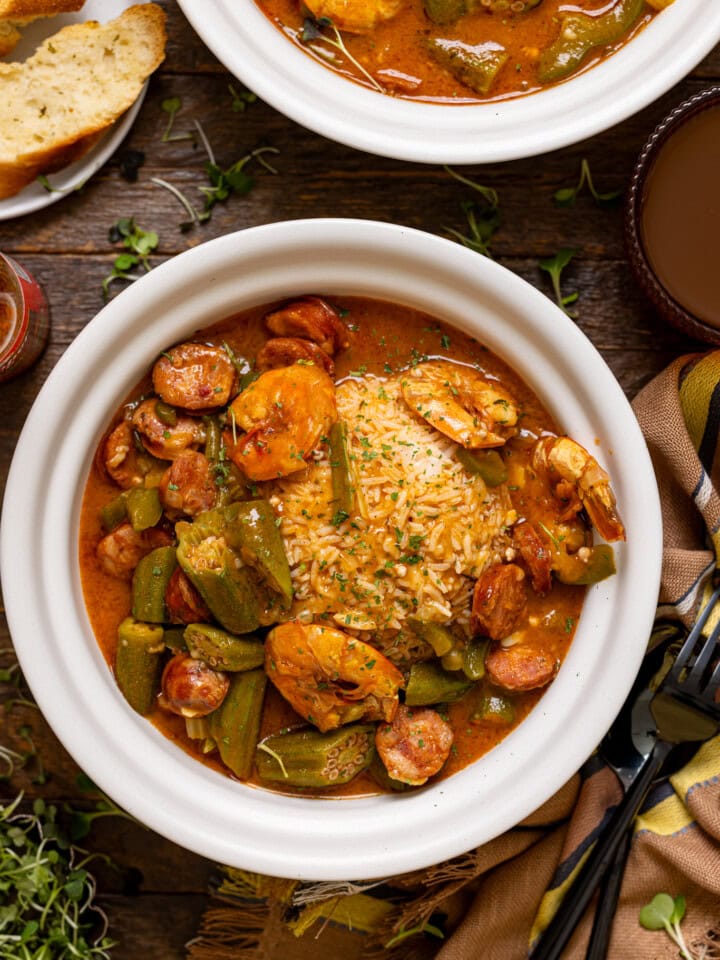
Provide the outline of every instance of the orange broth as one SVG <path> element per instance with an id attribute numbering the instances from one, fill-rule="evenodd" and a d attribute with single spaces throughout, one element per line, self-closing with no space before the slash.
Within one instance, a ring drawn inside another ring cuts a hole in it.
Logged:
<path id="1" fill-rule="evenodd" d="M 339 28 L 348 56 L 318 39 L 303 39 L 303 29 L 310 12 L 301 0 L 257 0 L 259 6 L 268 18 L 290 41 L 322 64 L 352 81 L 368 87 L 372 83 L 352 61 L 356 61 L 389 95 L 444 103 L 467 104 L 510 98 L 535 92 L 547 85 L 540 79 L 538 71 L 539 58 L 558 38 L 562 16 L 578 13 L 600 16 L 610 9 L 616 0 L 541 0 L 538 6 L 523 12 L 492 12 L 478 1 L 474 11 L 448 24 L 433 23 L 426 14 L 422 0 L 405 0 L 398 13 L 364 33 Z M 428 43 L 436 39 L 458 41 L 471 47 L 495 43 L 504 48 L 508 57 L 487 91 L 481 92 L 462 82 L 428 52 Z M 646 4 L 640 16 L 618 42 L 594 47 L 571 75 L 593 66 L 626 42 L 656 14 Z M 325 27 L 322 34 L 333 40 L 332 28 Z"/>
<path id="2" fill-rule="evenodd" d="M 544 432 L 557 433 L 557 427 L 539 399 L 509 366 L 473 338 L 425 314 L 404 306 L 368 299 L 342 296 L 330 299 L 352 332 L 351 346 L 336 357 L 336 382 L 349 375 L 374 374 L 381 377 L 425 359 L 439 357 L 472 365 L 501 382 L 522 408 L 521 433 L 529 439 Z M 82 586 L 90 623 L 109 667 L 114 668 L 118 624 L 131 610 L 131 584 L 105 574 L 96 559 L 96 548 L 103 534 L 100 509 L 116 497 L 119 489 L 107 476 L 96 455 L 86 487 L 81 510 L 79 557 Z M 536 690 L 513 696 L 515 723 L 500 727 L 488 723 L 472 724 L 469 719 L 478 702 L 478 687 L 460 701 L 449 705 L 447 711 L 455 733 L 454 749 L 437 779 L 449 776 L 476 760 L 503 739 L 532 709 L 544 691 Z M 554 583 L 551 593 L 543 598 L 528 590 L 528 615 L 552 625 L 543 627 L 543 644 L 552 658 L 561 664 L 570 645 L 581 609 L 586 588 Z M 237 357 L 251 358 L 269 337 L 263 326 L 263 316 L 278 305 L 262 305 L 229 318 L 188 338 L 211 344 L 228 344 Z M 200 755 L 185 734 L 185 719 L 156 707 L 148 719 L 169 739 L 210 767 L 232 776 L 215 755 Z M 260 734 L 261 738 L 304 722 L 268 683 Z M 302 795 L 353 796 L 382 792 L 367 771 L 343 786 L 322 789 L 292 788 L 281 791 Z M 152 391 L 149 374 L 127 398 L 128 405 Z M 536 507 L 518 494 L 513 503 L 521 517 Z M 107 431 L 121 419 L 125 405 L 117 412 Z M 253 778 L 252 782 L 277 791 L 278 787 Z"/>

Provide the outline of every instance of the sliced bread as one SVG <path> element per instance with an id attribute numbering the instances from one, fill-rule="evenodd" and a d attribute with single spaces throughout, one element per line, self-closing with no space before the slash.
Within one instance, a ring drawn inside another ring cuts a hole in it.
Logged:
<path id="1" fill-rule="evenodd" d="M 21 38 L 20 29 L 33 20 L 65 13 L 78 11 L 83 6 L 84 0 L 0 0 L 0 57 L 7 56 L 15 47 Z"/>
<path id="2" fill-rule="evenodd" d="M 82 156 L 136 99 L 146 79 L 163 61 L 166 41 L 164 11 L 153 2 L 130 7 L 120 16 L 104 25 L 94 21 L 67 26 L 46 40 L 29 59 L 21 63 L 0 63 L 0 198 L 11 197 L 40 175 L 55 172 Z"/>

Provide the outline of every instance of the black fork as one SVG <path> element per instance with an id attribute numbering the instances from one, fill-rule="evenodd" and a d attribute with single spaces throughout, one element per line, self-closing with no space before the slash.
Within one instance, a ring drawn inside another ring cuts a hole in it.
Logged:
<path id="1" fill-rule="evenodd" d="M 555 916 L 542 935 L 531 955 L 533 960 L 558 960 L 603 877 L 615 860 L 617 852 L 649 789 L 673 747 L 681 743 L 705 741 L 715 735 L 720 727 L 720 704 L 717 699 L 720 688 L 720 661 L 714 665 L 715 658 L 720 657 L 720 620 L 707 638 L 703 637 L 703 630 L 714 609 L 720 609 L 720 585 L 715 590 L 687 637 L 650 703 L 650 711 L 655 739 L 652 747 L 601 836 L 597 841 Z"/>

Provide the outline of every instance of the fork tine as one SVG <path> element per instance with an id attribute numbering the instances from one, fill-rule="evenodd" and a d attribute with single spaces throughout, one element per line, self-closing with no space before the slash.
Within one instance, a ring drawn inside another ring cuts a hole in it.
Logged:
<path id="1" fill-rule="evenodd" d="M 683 688 L 691 692 L 699 692 L 700 690 L 705 672 L 712 659 L 713 655 L 718 649 L 718 642 L 720 639 L 720 620 L 705 641 L 683 684 Z"/>
<path id="2" fill-rule="evenodd" d="M 715 589 L 708 602 L 698 617 L 676 657 L 667 677 L 677 682 L 681 672 L 685 667 L 702 633 L 703 628 L 720 597 L 720 584 Z"/>
<path id="3" fill-rule="evenodd" d="M 720 687 L 720 661 L 719 659 L 711 675 L 703 695 L 704 699 L 710 704 L 712 710 L 720 717 L 720 702 L 716 701 L 716 696 Z"/>

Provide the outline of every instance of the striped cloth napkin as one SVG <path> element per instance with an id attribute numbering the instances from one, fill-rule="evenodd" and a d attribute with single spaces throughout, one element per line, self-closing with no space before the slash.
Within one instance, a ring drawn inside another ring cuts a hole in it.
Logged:
<path id="1" fill-rule="evenodd" d="M 318 956 L 348 960 L 521 960 L 555 913 L 606 816 L 622 795 L 618 780 L 596 755 L 557 794 L 523 823 L 487 844 L 453 860 L 413 874 L 388 879 L 380 886 L 297 884 L 221 867 L 214 898 L 187 956 L 193 960 L 315 960 Z M 646 386 L 637 397 L 633 406 L 646 438 L 658 479 L 664 519 L 664 557 L 658 616 L 691 624 L 720 559 L 720 351 L 681 357 Z M 703 745 L 691 761 L 652 791 L 637 820 L 609 948 L 609 960 L 669 960 L 681 954 L 665 932 L 645 930 L 639 923 L 639 910 L 660 892 L 685 897 L 687 906 L 682 929 L 692 960 L 720 959 L 720 736 Z M 565 951 L 562 960 L 584 960 L 592 922 L 591 907 Z"/>

